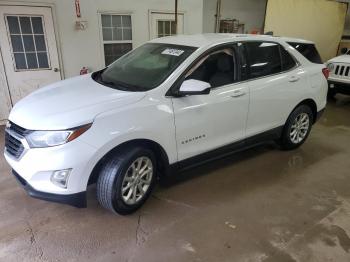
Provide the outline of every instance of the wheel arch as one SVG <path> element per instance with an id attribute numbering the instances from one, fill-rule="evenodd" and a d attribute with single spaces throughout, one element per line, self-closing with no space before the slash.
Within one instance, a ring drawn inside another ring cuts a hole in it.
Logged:
<path id="1" fill-rule="evenodd" d="M 316 103 L 313 99 L 310 98 L 302 100 L 299 104 L 296 105 L 290 113 L 288 117 L 289 117 L 292 112 L 298 107 L 301 105 L 305 105 L 309 106 L 312 111 L 313 117 L 313 125 L 316 122 L 317 118 L 317 105 Z"/>
<path id="2" fill-rule="evenodd" d="M 150 149 L 154 153 L 157 160 L 158 178 L 169 173 L 169 159 L 167 154 L 164 148 L 158 143 L 152 140 L 148 139 L 134 139 L 132 140 L 126 141 L 113 148 L 104 155 L 100 159 L 95 165 L 90 174 L 88 182 L 88 185 L 92 184 L 96 182 L 100 171 L 104 163 L 113 156 L 114 153 L 119 150 L 123 150 L 128 147 L 135 146 L 141 146 Z"/>

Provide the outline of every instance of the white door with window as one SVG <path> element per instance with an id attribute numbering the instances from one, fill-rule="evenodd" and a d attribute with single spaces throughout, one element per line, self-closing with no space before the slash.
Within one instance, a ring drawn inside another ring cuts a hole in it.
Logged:
<path id="1" fill-rule="evenodd" d="M 150 38 L 153 39 L 161 37 L 174 35 L 176 34 L 175 25 L 175 14 L 173 13 L 151 12 L 150 13 Z M 177 34 L 183 34 L 184 32 L 184 14 L 182 13 L 178 13 L 177 30 Z"/>
<path id="2" fill-rule="evenodd" d="M 13 104 L 38 88 L 57 81 L 61 80 L 58 55 L 54 30 L 51 8 L 47 7 L 11 6 L 0 5 L 0 44 L 9 90 Z"/>

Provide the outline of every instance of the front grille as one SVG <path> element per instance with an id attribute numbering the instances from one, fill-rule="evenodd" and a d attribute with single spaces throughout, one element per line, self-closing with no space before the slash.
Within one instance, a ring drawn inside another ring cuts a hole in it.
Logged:
<path id="1" fill-rule="evenodd" d="M 21 156 L 24 151 L 24 147 L 21 141 L 25 136 L 26 135 L 30 133 L 32 131 L 23 128 L 11 122 L 10 123 L 10 127 L 6 128 L 5 131 L 5 151 L 12 156 L 17 159 L 21 157 Z"/>
<path id="2" fill-rule="evenodd" d="M 350 68 L 350 64 L 349 66 L 343 65 L 337 65 L 335 66 L 334 75 L 341 76 L 346 76 L 344 77 L 350 76 L 349 74 Z"/>

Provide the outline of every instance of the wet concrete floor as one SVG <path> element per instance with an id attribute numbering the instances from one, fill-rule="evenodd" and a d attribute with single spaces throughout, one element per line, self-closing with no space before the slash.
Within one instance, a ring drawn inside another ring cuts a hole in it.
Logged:
<path id="1" fill-rule="evenodd" d="M 89 188 L 88 209 L 79 209 L 29 198 L 10 173 L 10 169 L 1 154 L 0 159 L 0 261 L 204 261 L 262 261 L 266 262 L 313 261 L 350 261 L 350 97 L 338 96 L 337 101 L 330 102 L 322 119 L 315 125 L 307 142 L 295 151 L 283 152 L 273 145 L 261 146 L 186 172 L 166 187 L 159 186 L 143 208 L 135 214 L 128 216 L 118 216 L 102 209 L 95 199 L 94 187 Z M 3 126 L 0 130 L 0 150 L 3 151 Z"/>

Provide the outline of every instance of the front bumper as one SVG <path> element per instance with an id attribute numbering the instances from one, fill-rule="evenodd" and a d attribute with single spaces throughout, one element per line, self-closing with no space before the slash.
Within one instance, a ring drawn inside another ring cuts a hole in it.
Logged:
<path id="1" fill-rule="evenodd" d="M 15 159 L 5 150 L 4 154 L 5 158 L 14 171 L 31 186 L 34 190 L 51 194 L 66 195 L 70 195 L 86 191 L 89 177 L 95 164 L 94 157 L 97 149 L 78 139 L 75 140 L 63 145 L 53 147 L 28 149 L 19 159 Z M 64 170 L 66 169 L 71 169 L 68 179 L 67 188 L 61 188 L 51 182 L 51 177 L 53 172 L 59 170 Z"/>
<path id="2" fill-rule="evenodd" d="M 31 197 L 48 201 L 60 203 L 69 205 L 80 208 L 85 208 L 87 205 L 86 195 L 86 191 L 81 192 L 73 194 L 64 195 L 48 193 L 35 190 L 31 185 L 14 170 L 12 170 L 12 173 L 20 184 L 22 185 L 25 190 Z"/>
<path id="3" fill-rule="evenodd" d="M 328 81 L 329 89 L 329 90 L 333 90 L 331 91 L 335 93 L 340 93 L 350 95 L 350 83 L 347 83 L 331 80 Z"/>

